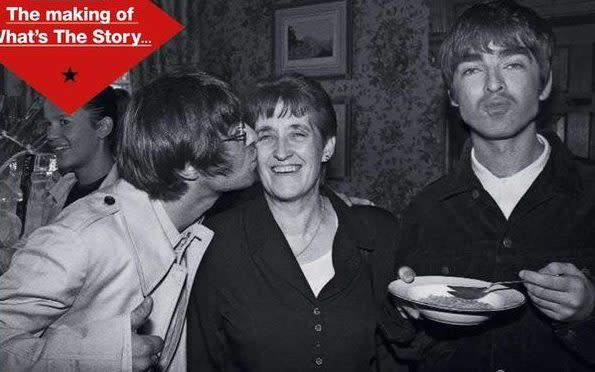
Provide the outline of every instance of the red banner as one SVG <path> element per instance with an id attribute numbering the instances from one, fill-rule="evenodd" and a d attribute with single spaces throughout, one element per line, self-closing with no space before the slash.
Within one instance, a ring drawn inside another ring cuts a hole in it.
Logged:
<path id="1" fill-rule="evenodd" d="M 0 62 L 44 96 L 68 113 L 74 112 L 107 86 L 149 55 L 184 28 L 149 0 L 43 0 L 7 0 L 0 6 Z"/>

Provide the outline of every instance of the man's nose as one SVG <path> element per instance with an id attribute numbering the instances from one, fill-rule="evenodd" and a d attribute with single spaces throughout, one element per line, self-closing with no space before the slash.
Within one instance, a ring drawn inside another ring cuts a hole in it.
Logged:
<path id="1" fill-rule="evenodd" d="M 505 84 L 501 72 L 496 68 L 488 68 L 486 76 L 486 89 L 488 92 L 495 93 L 504 89 Z"/>

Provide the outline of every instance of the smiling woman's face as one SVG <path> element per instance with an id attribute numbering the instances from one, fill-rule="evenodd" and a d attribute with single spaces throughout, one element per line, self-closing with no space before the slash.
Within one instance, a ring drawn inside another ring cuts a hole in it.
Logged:
<path id="1" fill-rule="evenodd" d="M 316 192 L 320 183 L 323 158 L 330 158 L 334 149 L 334 137 L 323 146 L 321 134 L 310 122 L 310 114 L 299 117 L 295 117 L 288 112 L 287 115 L 279 117 L 282 110 L 282 104 L 278 103 L 271 118 L 260 117 L 255 124 L 255 128 L 257 135 L 257 168 L 266 193 L 274 199 L 285 201 L 294 201 Z"/>
<path id="2" fill-rule="evenodd" d="M 95 158 L 101 155 L 100 142 L 100 138 L 92 121 L 92 113 L 83 107 L 70 116 L 46 100 L 44 107 L 44 116 L 48 124 L 47 131 L 47 137 L 50 146 L 57 156 L 59 169 L 64 172 L 77 170 L 83 168 L 92 163 Z"/>

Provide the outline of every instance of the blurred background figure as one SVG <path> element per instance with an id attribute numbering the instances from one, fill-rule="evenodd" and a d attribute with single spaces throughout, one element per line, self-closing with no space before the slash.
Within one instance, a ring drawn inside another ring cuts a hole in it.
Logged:
<path id="1" fill-rule="evenodd" d="M 125 90 L 108 87 L 72 115 L 67 115 L 47 100 L 44 105 L 44 116 L 47 122 L 47 137 L 49 145 L 57 159 L 57 166 L 62 177 L 48 190 L 33 187 L 28 204 L 23 236 L 27 236 L 35 229 L 52 221 L 63 208 L 103 186 L 112 183 L 117 176 L 115 171 L 107 178 L 114 163 L 115 136 L 116 128 L 130 97 Z"/>
<path id="2" fill-rule="evenodd" d="M 7 218 L 10 224 L 2 224 L 0 237 L 5 246 L 1 255 L 0 274 L 9 265 L 12 254 L 23 242 L 14 243 L 22 232 L 22 237 L 27 237 L 36 229 L 53 221 L 63 208 L 103 186 L 111 184 L 117 177 L 117 171 L 110 172 L 114 166 L 115 144 L 115 134 L 117 125 L 126 109 L 130 96 L 126 90 L 107 87 L 84 106 L 70 116 L 46 100 L 43 105 L 43 115 L 47 124 L 46 135 L 51 154 L 40 154 L 35 157 L 23 226 L 17 224 L 13 216 Z M 12 187 L 14 197 L 18 198 L 18 190 Z M 59 173 L 55 172 L 57 166 Z"/>

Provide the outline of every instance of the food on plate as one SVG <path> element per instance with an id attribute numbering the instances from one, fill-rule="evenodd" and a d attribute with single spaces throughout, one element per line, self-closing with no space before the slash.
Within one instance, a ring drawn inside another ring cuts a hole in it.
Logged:
<path id="1" fill-rule="evenodd" d="M 472 310 L 483 311 L 481 310 L 489 311 L 494 309 L 494 307 L 488 303 L 483 302 L 476 300 L 468 299 L 464 299 L 452 296 L 438 295 L 433 294 L 419 300 L 420 301 L 436 306 L 454 308 L 464 310 Z"/>

